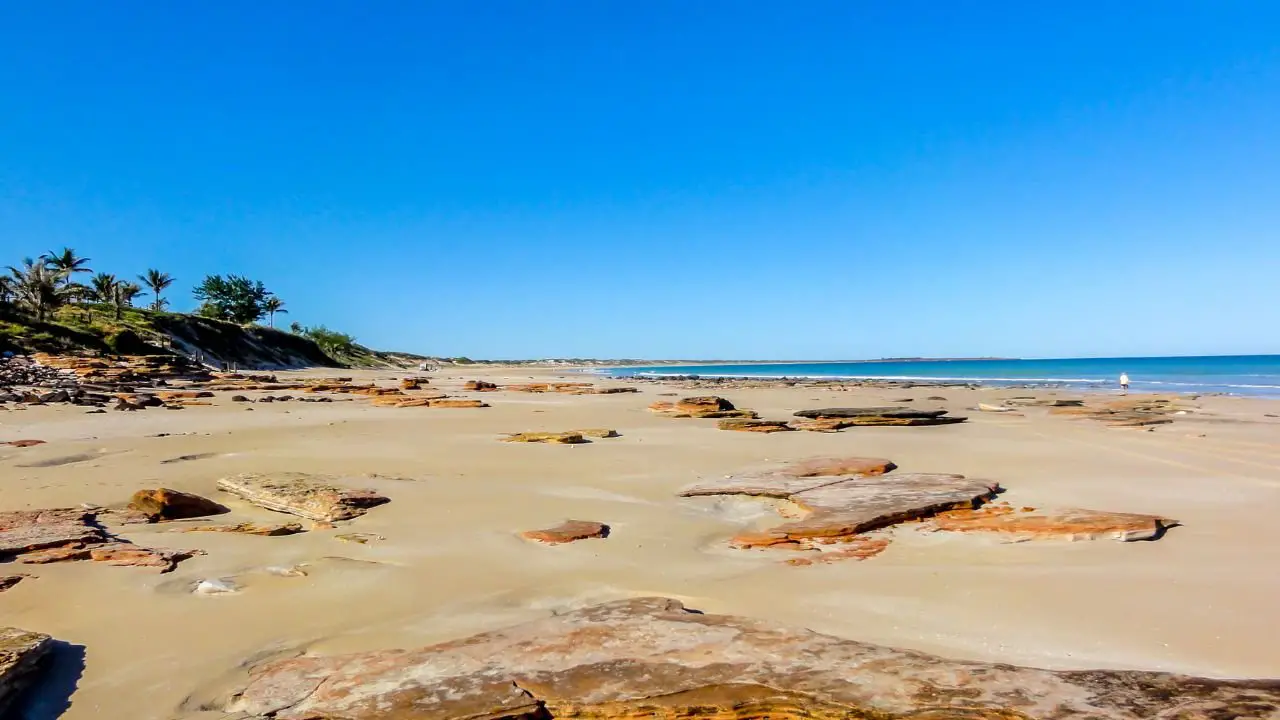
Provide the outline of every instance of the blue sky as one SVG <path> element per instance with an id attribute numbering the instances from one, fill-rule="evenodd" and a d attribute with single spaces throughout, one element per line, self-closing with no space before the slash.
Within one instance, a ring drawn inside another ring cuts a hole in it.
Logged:
<path id="1" fill-rule="evenodd" d="M 190 309 L 189 288 L 206 273 L 243 273 L 262 280 L 287 302 L 293 320 L 343 329 L 374 347 L 489 358 L 551 356 L 820 359 L 896 356 L 1056 356 L 1280 352 L 1280 2 L 995 2 L 505 2 L 67 2 L 6 4 L 0 11 L 0 264 L 68 244 L 93 259 L 94 268 L 131 275 L 153 265 L 176 275 L 175 309 Z"/>

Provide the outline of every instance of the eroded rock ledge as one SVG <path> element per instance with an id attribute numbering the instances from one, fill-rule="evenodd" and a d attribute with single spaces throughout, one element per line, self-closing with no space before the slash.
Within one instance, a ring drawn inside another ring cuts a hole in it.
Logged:
<path id="1" fill-rule="evenodd" d="M 1063 720 L 1081 718 L 1097 720 L 1266 718 L 1280 716 L 1280 680 L 1224 681 L 1152 672 L 1120 671 L 1060 672 L 950 659 L 853 641 L 753 619 L 698 613 L 671 599 L 652 597 L 607 603 L 497 631 L 414 650 L 392 650 L 333 657 L 301 657 L 254 668 L 246 688 L 226 706 L 226 712 L 289 720 L 340 718 L 347 720 L 418 720 L 596 718 L 796 718 L 884 720 Z"/>

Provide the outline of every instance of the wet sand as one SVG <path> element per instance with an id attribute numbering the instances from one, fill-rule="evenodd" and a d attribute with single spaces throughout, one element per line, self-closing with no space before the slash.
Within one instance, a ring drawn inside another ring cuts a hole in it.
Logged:
<path id="1" fill-rule="evenodd" d="M 691 391 L 643 383 L 640 394 L 582 395 L 460 392 L 463 379 L 515 382 L 572 377 L 558 370 L 449 370 L 431 374 L 433 387 L 492 403 L 484 409 L 378 408 L 368 402 L 235 404 L 222 392 L 213 406 L 87 416 L 81 407 L 45 407 L 0 411 L 0 440 L 39 438 L 47 445 L 0 449 L 0 510 L 120 503 L 137 489 L 163 486 L 205 495 L 231 507 L 235 521 L 281 522 L 289 520 L 214 490 L 217 478 L 245 471 L 378 474 L 365 483 L 393 500 L 342 527 L 283 537 L 171 532 L 182 523 L 127 527 L 121 535 L 140 544 L 205 550 L 170 574 L 90 563 L 0 567 L 35 576 L 0 594 L 0 623 L 45 632 L 72 645 L 58 654 L 65 687 L 48 684 L 40 711 L 52 718 L 75 682 L 66 718 L 210 718 L 249 664 L 271 655 L 421 646 L 605 600 L 653 594 L 678 598 L 697 609 L 772 619 L 854 639 L 964 658 L 1057 668 L 1158 669 L 1221 677 L 1280 676 L 1273 606 L 1280 595 L 1280 549 L 1272 523 L 1280 509 L 1280 420 L 1280 401 L 1200 398 L 1200 411 L 1148 432 L 1049 415 L 1043 408 L 1027 408 L 1021 416 L 966 411 L 978 403 L 1048 391 L 935 388 L 838 391 L 805 387 Z M 777 518 L 765 501 L 675 497 L 680 487 L 762 463 L 831 455 L 887 456 L 908 472 L 953 472 L 998 481 L 1013 505 L 1153 513 L 1182 521 L 1159 542 L 1002 542 L 999 538 L 897 527 L 888 550 L 873 559 L 796 567 L 785 564 L 786 552 L 728 550 L 725 542 L 736 530 Z M 915 407 L 945 407 L 972 420 L 951 427 L 853 428 L 837 434 L 798 432 L 764 435 L 718 431 L 713 420 L 663 419 L 644 408 L 670 391 L 683 395 L 717 393 L 772 420 L 804 408 L 887 404 L 911 396 Z M 609 523 L 611 537 L 552 547 L 525 542 L 517 534 L 571 518 Z M 502 433 L 612 427 L 623 436 L 570 446 L 501 443 Z M 194 582 L 231 577 L 243 587 L 236 595 L 205 597 L 189 593 Z M 302 564 L 306 577 L 276 577 L 263 569 Z M 384 537 L 363 546 L 335 539 L 351 531 Z M 342 373 L 391 384 L 401 375 L 385 372 Z"/>

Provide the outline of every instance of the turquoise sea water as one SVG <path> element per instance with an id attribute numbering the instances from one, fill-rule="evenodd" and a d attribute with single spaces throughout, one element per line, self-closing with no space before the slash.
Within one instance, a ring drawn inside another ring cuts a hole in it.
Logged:
<path id="1" fill-rule="evenodd" d="M 618 368 L 604 371 L 613 376 L 651 376 L 696 375 L 704 377 L 790 377 L 846 379 L 932 380 L 990 385 L 1029 385 L 1063 387 L 1085 390 L 1116 389 L 1121 372 L 1129 374 L 1131 391 L 1197 393 L 1222 393 L 1280 398 L 1280 355 L 1232 356 L 985 360 L 892 361 L 665 366 Z"/>

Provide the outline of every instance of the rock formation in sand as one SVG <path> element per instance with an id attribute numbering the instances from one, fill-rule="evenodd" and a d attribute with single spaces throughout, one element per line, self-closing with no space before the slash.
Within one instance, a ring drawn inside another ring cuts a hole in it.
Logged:
<path id="1" fill-rule="evenodd" d="M 465 383 L 463 389 L 467 391 L 486 392 L 490 392 L 498 390 L 498 386 L 491 382 L 476 380 L 470 380 Z"/>
<path id="2" fill-rule="evenodd" d="M 608 525 L 593 521 L 569 520 L 552 528 L 522 532 L 521 536 L 526 539 L 552 545 L 567 543 L 585 539 L 608 537 L 610 530 Z"/>
<path id="3" fill-rule="evenodd" d="M 267 524 L 248 522 L 229 525 L 206 525 L 181 528 L 182 532 L 217 532 L 243 534 L 274 537 L 296 534 L 305 532 L 300 523 L 289 523 Z"/>
<path id="4" fill-rule="evenodd" d="M 429 407 L 434 408 L 486 408 L 490 406 L 482 401 L 476 399 L 458 398 L 433 399 L 429 403 Z"/>
<path id="5" fill-rule="evenodd" d="M 718 421 L 717 426 L 720 430 L 763 433 L 785 432 L 794 430 L 786 421 L 765 420 L 741 418 L 726 418 Z"/>
<path id="6" fill-rule="evenodd" d="M 25 689 L 38 679 L 43 659 L 53 650 L 53 639 L 49 636 L 12 627 L 0 627 L 0 717 L 7 717 L 13 702 Z"/>
<path id="7" fill-rule="evenodd" d="M 158 568 L 162 572 L 170 572 L 181 561 L 194 555 L 197 551 L 147 548 L 108 535 L 96 522 L 96 512 L 65 508 L 0 512 L 0 561 L 11 560 L 26 564 L 39 564 L 68 561 L 91 560 L 108 564 Z"/>
<path id="8" fill-rule="evenodd" d="M 1049 414 L 1077 418 L 1085 418 L 1104 422 L 1108 427 L 1131 428 L 1139 428 L 1172 423 L 1174 413 L 1193 409 L 1185 400 L 1175 397 L 1139 396 L 1103 401 L 1092 399 L 1088 402 L 1078 401 L 1072 404 L 1054 405 L 1049 406 Z"/>
<path id="9" fill-rule="evenodd" d="M 226 705 L 226 712 L 280 720 L 413 718 L 420 720 L 594 718 L 730 719 L 735 718 L 909 720 L 1036 720 L 1177 718 L 1191 720 L 1280 716 L 1280 680 L 1226 681 L 1151 672 L 1115 671 L 1051 671 L 1005 665 L 948 660 L 931 655 L 853 641 L 758 620 L 690 611 L 676 600 L 652 597 L 612 602 L 421 649 L 379 651 L 332 657 L 301 657 L 272 662 L 251 670 L 247 686 Z"/>
<path id="10" fill-rule="evenodd" d="M 248 473 L 221 479 L 217 483 L 218 488 L 264 508 L 313 520 L 330 522 L 350 519 L 364 514 L 368 509 L 389 502 L 389 498 L 370 490 L 351 489 L 335 484 L 337 478 L 294 472 L 283 472 L 270 474 Z"/>
<path id="11" fill-rule="evenodd" d="M 526 432 L 510 434 L 503 439 L 504 442 L 523 443 L 568 444 L 582 444 L 588 442 L 580 432 L 573 431 L 565 432 Z"/>
<path id="12" fill-rule="evenodd" d="M 1004 504 L 997 504 L 974 510 L 960 510 L 942 513 L 931 520 L 933 526 L 941 530 L 963 532 L 989 532 L 1005 534 L 1016 539 L 1052 539 L 1075 540 L 1112 539 L 1122 541 L 1131 541 L 1157 539 L 1169 528 L 1179 525 L 1176 520 L 1153 515 L 1075 509 L 1040 511 L 1029 508 L 1016 509 Z"/>
<path id="13" fill-rule="evenodd" d="M 663 416 L 677 418 L 707 418 L 711 419 L 728 418 L 734 418 L 753 419 L 759 416 L 752 410 L 737 409 L 728 399 L 717 396 L 697 396 L 684 398 L 674 403 L 663 401 L 656 402 L 648 406 L 650 410 Z"/>
<path id="14" fill-rule="evenodd" d="M 197 495 L 164 488 L 140 490 L 134 493 L 128 505 L 128 509 L 142 514 L 152 521 L 174 520 L 203 517 L 227 513 L 230 509 L 209 499 Z"/>
<path id="15" fill-rule="evenodd" d="M 892 407 L 828 408 L 799 411 L 793 414 L 797 417 L 815 421 L 829 421 L 825 423 L 811 423 L 805 429 L 838 430 L 844 427 L 863 426 L 919 426 L 952 424 L 965 422 L 968 418 L 947 416 L 947 410 L 919 410 L 897 406 Z"/>

